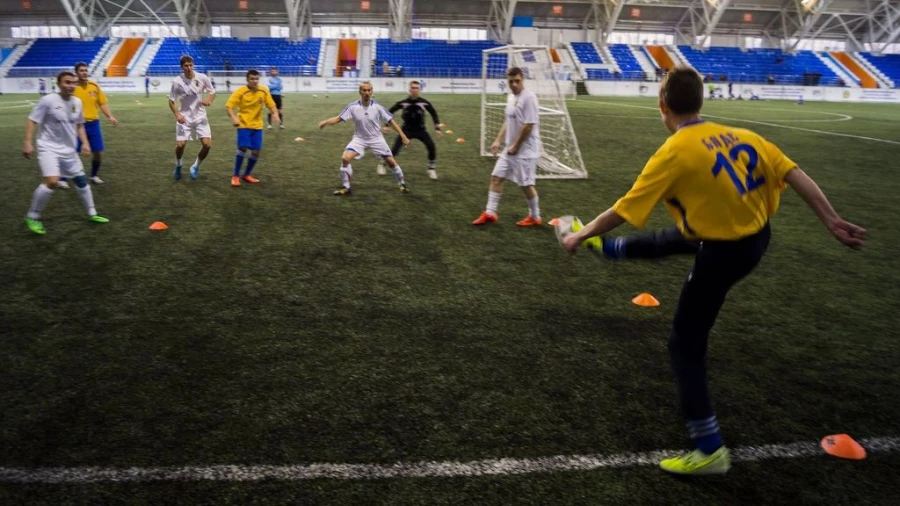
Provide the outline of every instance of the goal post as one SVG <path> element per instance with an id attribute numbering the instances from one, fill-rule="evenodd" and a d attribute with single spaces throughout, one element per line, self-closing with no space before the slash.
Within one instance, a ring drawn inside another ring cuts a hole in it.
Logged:
<path id="1" fill-rule="evenodd" d="M 480 148 L 482 156 L 491 156 L 490 147 L 503 125 L 509 89 L 506 84 L 506 73 L 509 68 L 518 67 L 522 69 L 525 77 L 525 88 L 535 93 L 539 103 L 541 154 L 538 162 L 537 179 L 582 179 L 588 177 L 566 104 L 569 88 L 575 84 L 562 78 L 547 46 L 508 45 L 483 51 L 482 73 L 481 128 Z"/>

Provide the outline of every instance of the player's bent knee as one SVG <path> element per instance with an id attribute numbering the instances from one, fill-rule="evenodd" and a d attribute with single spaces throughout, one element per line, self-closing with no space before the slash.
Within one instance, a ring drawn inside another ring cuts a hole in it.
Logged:
<path id="1" fill-rule="evenodd" d="M 72 179 L 77 188 L 83 188 L 87 186 L 87 179 L 84 175 L 81 175 L 77 176 Z"/>
<path id="2" fill-rule="evenodd" d="M 186 141 L 176 141 L 176 148 L 179 149 L 184 149 L 186 146 Z"/>
<path id="3" fill-rule="evenodd" d="M 52 190 L 56 188 L 58 184 L 60 178 L 57 176 L 50 176 L 48 177 L 44 177 L 43 180 L 43 184 Z"/>

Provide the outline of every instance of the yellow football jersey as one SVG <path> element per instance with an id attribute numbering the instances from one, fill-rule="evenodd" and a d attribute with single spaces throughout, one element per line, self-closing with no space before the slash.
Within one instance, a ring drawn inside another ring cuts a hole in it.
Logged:
<path id="1" fill-rule="evenodd" d="M 628 222 L 639 228 L 644 226 L 657 202 L 663 201 L 684 235 L 689 238 L 728 240 L 749 236 L 761 230 L 778 208 L 786 176 L 797 165 L 781 152 L 779 148 L 752 131 L 698 120 L 683 125 L 667 140 L 649 160 L 629 192 L 614 205 L 614 210 Z"/>
<path id="2" fill-rule="evenodd" d="M 239 128 L 243 128 L 259 130 L 263 129 L 264 124 L 262 117 L 263 108 L 275 109 L 275 104 L 267 87 L 263 86 L 258 86 L 256 90 L 250 90 L 246 85 L 240 87 L 234 92 L 226 103 L 226 107 L 231 110 L 238 106 Z"/>
<path id="3" fill-rule="evenodd" d="M 96 82 L 89 80 L 86 85 L 77 84 L 73 95 L 82 101 L 84 109 L 84 115 L 85 121 L 94 121 L 99 119 L 100 111 L 98 107 L 107 103 L 107 98 L 102 90 Z"/>

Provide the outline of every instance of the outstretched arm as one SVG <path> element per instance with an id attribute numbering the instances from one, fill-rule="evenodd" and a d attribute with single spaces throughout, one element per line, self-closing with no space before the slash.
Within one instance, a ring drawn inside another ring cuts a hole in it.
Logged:
<path id="1" fill-rule="evenodd" d="M 854 249 L 861 249 L 865 242 L 866 232 L 865 229 L 842 219 L 833 208 L 827 198 L 815 182 L 799 168 L 794 168 L 787 175 L 785 180 L 800 196 L 815 213 L 834 237 L 842 243 Z"/>
<path id="2" fill-rule="evenodd" d="M 598 216 L 579 231 L 571 234 L 563 240 L 563 246 L 570 254 L 576 254 L 579 245 L 585 240 L 589 238 L 606 234 L 627 221 L 612 208 L 610 208 Z"/>
<path id="3" fill-rule="evenodd" d="M 408 138 L 405 134 L 402 129 L 399 125 L 395 120 L 391 119 L 389 124 L 400 137 L 402 143 L 406 146 L 408 146 L 410 142 Z"/>
<path id="4" fill-rule="evenodd" d="M 321 121 L 318 125 L 321 130 L 327 126 L 329 126 L 336 125 L 342 121 L 340 117 L 336 116 L 331 118 Z"/>

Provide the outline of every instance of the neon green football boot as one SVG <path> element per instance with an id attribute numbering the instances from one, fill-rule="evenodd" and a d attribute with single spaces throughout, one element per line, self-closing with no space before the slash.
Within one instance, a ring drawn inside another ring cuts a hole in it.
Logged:
<path id="1" fill-rule="evenodd" d="M 44 235 L 45 231 L 44 227 L 41 221 L 27 217 L 26 216 L 25 222 L 31 232 L 40 235 Z"/>
<path id="2" fill-rule="evenodd" d="M 595 251 L 596 252 L 602 252 L 602 239 L 599 237 L 591 237 L 582 242 L 580 246 L 586 247 Z M 577 232 L 581 230 L 584 226 L 582 221 L 576 217 L 572 224 L 572 231 Z"/>
<path id="3" fill-rule="evenodd" d="M 109 219 L 103 217 L 98 215 L 93 215 L 88 217 L 91 222 L 100 223 L 108 223 Z"/>
<path id="4" fill-rule="evenodd" d="M 660 467 L 664 470 L 673 474 L 690 475 L 701 475 L 724 474 L 730 469 L 731 465 L 729 452 L 727 448 L 723 446 L 710 455 L 708 455 L 699 450 L 695 450 L 685 455 L 664 460 L 660 462 Z"/>

